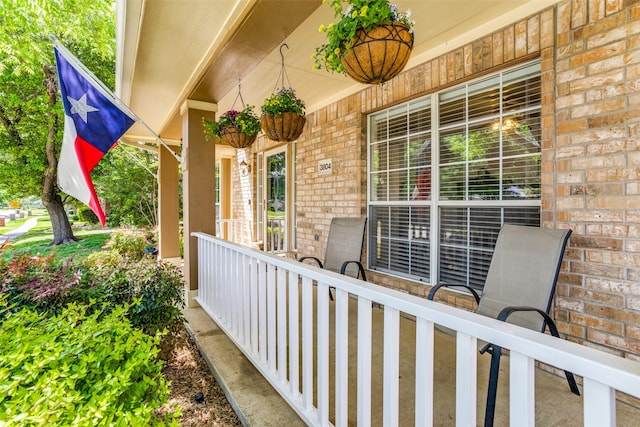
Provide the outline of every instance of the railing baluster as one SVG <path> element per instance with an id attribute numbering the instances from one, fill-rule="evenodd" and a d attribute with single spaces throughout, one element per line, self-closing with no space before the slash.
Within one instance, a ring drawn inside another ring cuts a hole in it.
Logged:
<path id="1" fill-rule="evenodd" d="M 348 426 L 348 410 L 349 406 L 348 391 L 348 357 L 349 353 L 348 342 L 349 323 L 348 319 L 349 301 L 349 297 L 348 292 L 338 289 L 335 292 L 335 320 L 336 336 L 335 359 L 335 408 L 336 412 L 335 417 L 336 421 L 335 426 Z"/>
<path id="2" fill-rule="evenodd" d="M 362 297 L 358 297 L 358 348 L 357 357 L 358 361 L 357 370 L 357 379 L 358 377 L 357 390 L 358 405 L 357 414 L 358 427 L 367 427 L 371 425 L 371 375 L 372 313 L 372 300 Z"/>
<path id="3" fill-rule="evenodd" d="M 259 320 L 259 346 L 260 360 L 263 364 L 267 363 L 268 350 L 267 339 L 267 270 L 266 263 L 262 261 L 258 261 L 257 269 L 258 277 L 258 288 L 259 308 L 259 312 L 258 316 Z"/>
<path id="4" fill-rule="evenodd" d="M 415 426 L 431 427 L 433 424 L 433 391 L 434 369 L 434 323 L 419 317 L 416 321 L 416 372 L 415 376 L 416 382 L 416 390 L 415 405 L 416 409 L 415 420 Z"/>
<path id="5" fill-rule="evenodd" d="M 243 342 L 246 347 L 250 346 L 251 342 L 251 313 L 252 309 L 251 302 L 251 285 L 250 281 L 251 271 L 250 257 L 244 254 L 242 261 L 243 274 L 241 283 L 243 292 L 241 301 L 243 308 L 243 335 L 244 339 Z"/>
<path id="6" fill-rule="evenodd" d="M 300 350 L 299 331 L 299 284 L 298 275 L 293 272 L 289 272 L 289 371 L 290 391 L 294 397 L 300 395 L 299 382 L 299 369 L 300 359 L 299 354 Z"/>
<path id="7" fill-rule="evenodd" d="M 584 380 L 584 398 L 583 402 L 584 420 L 584 427 L 616 427 L 616 407 L 615 390 L 608 386 L 585 377 Z"/>
<path id="8" fill-rule="evenodd" d="M 313 291 L 312 280 L 308 277 L 303 277 L 302 282 L 302 344 L 303 348 L 302 355 L 302 364 L 303 374 L 302 378 L 303 384 L 303 406 L 305 411 L 311 411 L 313 408 L 313 390 L 314 386 L 313 367 L 313 347 L 314 343 L 313 322 Z"/>
<path id="9" fill-rule="evenodd" d="M 276 266 L 269 264 L 267 266 L 267 337 L 268 359 L 268 365 L 270 370 L 275 372 L 276 368 L 277 347 L 276 340 L 276 290 Z"/>
<path id="10" fill-rule="evenodd" d="M 522 427 L 535 426 L 535 368 L 534 359 L 520 353 L 512 351 L 510 355 L 510 422 L 513 426 L 517 425 Z"/>
<path id="11" fill-rule="evenodd" d="M 383 426 L 397 426 L 399 421 L 399 413 L 398 409 L 399 395 L 399 385 L 398 381 L 399 375 L 399 310 L 385 306 L 384 309 L 384 334 L 383 375 Z"/>
<path id="12" fill-rule="evenodd" d="M 458 331 L 456 341 L 456 427 L 469 427 L 476 426 L 476 392 L 477 351 L 477 338 Z"/>
<path id="13" fill-rule="evenodd" d="M 258 349 L 259 337 L 258 332 L 259 318 L 258 314 L 259 310 L 258 271 L 258 262 L 255 258 L 251 258 L 249 267 L 250 271 L 249 277 L 250 285 L 251 311 L 250 315 L 251 317 L 250 336 L 251 334 L 250 340 L 251 350 L 254 354 L 258 354 Z"/>
<path id="14" fill-rule="evenodd" d="M 278 377 L 281 382 L 285 383 L 287 379 L 287 293 L 287 271 L 280 267 L 277 271 L 277 299 L 276 303 L 277 311 L 277 363 Z"/>
<path id="15" fill-rule="evenodd" d="M 319 421 L 321 425 L 327 425 L 329 422 L 329 323 L 329 286 L 325 283 L 319 282 L 317 286 L 317 364 L 317 397 L 318 402 L 317 404 Z"/>

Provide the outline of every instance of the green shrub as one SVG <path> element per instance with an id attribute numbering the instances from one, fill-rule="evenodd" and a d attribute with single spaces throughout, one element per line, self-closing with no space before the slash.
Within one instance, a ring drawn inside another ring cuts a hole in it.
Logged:
<path id="1" fill-rule="evenodd" d="M 155 334 L 158 330 L 171 329 L 184 321 L 181 310 L 184 306 L 183 296 L 184 290 L 183 276 L 178 268 L 170 264 L 161 262 L 147 256 L 137 259 L 123 256 L 118 251 L 111 251 L 94 253 L 80 263 L 73 264 L 69 261 L 60 262 L 55 260 L 54 255 L 32 257 L 26 254 L 16 255 L 6 264 L 0 262 L 0 274 L 3 278 L 0 292 L 12 306 L 19 308 L 29 308 L 51 316 L 61 312 L 66 305 L 73 302 L 87 305 L 93 299 L 104 305 L 104 310 L 108 311 L 118 305 L 129 304 L 128 317 L 133 326 L 138 327 L 148 334 Z M 0 311 L 0 320 L 4 315 Z"/>
<path id="2" fill-rule="evenodd" d="M 71 301 L 88 299 L 91 293 L 85 283 L 81 283 L 82 272 L 68 260 L 57 261 L 52 253 L 47 256 L 23 254 L 15 254 L 8 263 L 0 265 L 0 272 L 3 278 L 0 290 L 10 303 L 20 308 L 29 308 L 40 312 L 49 311 L 56 313 Z"/>
<path id="3" fill-rule="evenodd" d="M 99 223 L 99 219 L 98 217 L 89 207 L 83 206 L 84 207 L 80 207 L 77 211 L 77 216 L 80 220 L 89 224 L 94 224 L 94 225 Z"/>
<path id="4" fill-rule="evenodd" d="M 150 334 L 154 334 L 157 330 L 170 329 L 184 321 L 181 310 L 184 306 L 184 283 L 181 271 L 173 265 L 147 257 L 136 259 L 124 257 L 117 252 L 111 252 L 92 255 L 85 260 L 84 264 L 85 268 L 86 280 L 95 284 L 98 300 L 111 306 L 123 304 L 132 304 L 135 300 L 139 300 L 139 304 L 133 305 L 129 308 L 128 316 L 132 324 Z"/>
<path id="5" fill-rule="evenodd" d="M 98 309 L 87 315 L 86 307 L 71 305 L 54 318 L 47 318 L 29 309 L 7 314 L 0 327 L 0 425 L 7 426 L 146 426 L 177 425 L 178 410 L 161 420 L 154 411 L 167 401 L 168 387 L 161 373 L 162 363 L 157 357 L 161 333 L 151 337 L 132 327 L 125 314 L 131 307 L 116 306 L 109 314 Z M 0 297 L 0 310 L 7 310 L 5 299 Z"/>
<path id="6" fill-rule="evenodd" d="M 122 230 L 113 233 L 107 245 L 113 250 L 114 250 L 126 257 L 130 257 L 136 259 L 142 259 L 145 255 L 144 249 L 145 250 L 147 246 L 147 241 L 148 237 L 143 232 L 135 230 Z"/>
<path id="7" fill-rule="evenodd" d="M 141 328 L 146 332 L 152 334 L 159 330 L 166 328 L 170 329 L 178 323 L 184 321 L 181 310 L 184 305 L 183 297 L 184 285 L 182 275 L 178 268 L 170 264 L 157 261 L 149 257 L 140 260 L 124 259 L 118 268 L 111 270 L 108 276 L 103 279 L 100 284 L 102 300 L 113 305 L 131 303 L 136 299 L 141 302 L 130 307 L 128 317 L 133 325 Z"/>

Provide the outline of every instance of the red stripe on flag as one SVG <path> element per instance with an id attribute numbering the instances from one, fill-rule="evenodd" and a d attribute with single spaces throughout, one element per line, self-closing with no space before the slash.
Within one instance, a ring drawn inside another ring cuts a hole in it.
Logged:
<path id="1" fill-rule="evenodd" d="M 94 146 L 78 136 L 75 138 L 75 149 L 79 164 L 91 197 L 88 205 L 98 217 L 103 228 L 104 228 L 106 222 L 105 215 L 101 207 L 95 191 L 95 189 L 90 176 L 90 172 L 93 168 L 100 160 L 105 155 L 101 151 L 95 148 Z"/>

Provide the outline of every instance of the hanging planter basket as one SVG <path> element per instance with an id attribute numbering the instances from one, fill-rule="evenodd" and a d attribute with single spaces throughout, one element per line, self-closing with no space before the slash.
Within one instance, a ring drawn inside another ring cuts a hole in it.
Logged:
<path id="1" fill-rule="evenodd" d="M 226 144 L 238 149 L 248 148 L 256 139 L 258 134 L 250 136 L 246 134 L 241 132 L 234 126 L 228 126 L 223 128 L 220 132 L 221 134 L 220 138 L 222 143 Z"/>
<path id="2" fill-rule="evenodd" d="M 306 121 L 306 117 L 292 112 L 283 112 L 278 116 L 271 114 L 263 113 L 260 118 L 261 125 L 262 129 L 269 139 L 276 141 L 294 141 L 298 139 L 302 132 Z"/>
<path id="3" fill-rule="evenodd" d="M 341 58 L 341 62 L 349 76 L 360 83 L 371 84 L 379 84 L 391 79 L 401 72 L 408 62 L 413 46 L 414 36 L 402 22 L 394 22 L 390 25 L 386 25 L 367 30 L 358 30 L 352 46 Z"/>

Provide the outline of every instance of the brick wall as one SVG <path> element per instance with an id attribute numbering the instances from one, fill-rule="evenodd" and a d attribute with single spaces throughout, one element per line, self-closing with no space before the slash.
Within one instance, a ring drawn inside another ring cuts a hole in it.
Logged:
<path id="1" fill-rule="evenodd" d="M 545 227 L 570 227 L 573 231 L 560 278 L 554 307 L 560 330 L 568 339 L 640 361 L 640 150 L 640 35 L 640 5 L 630 0 L 566 0 L 551 8 L 404 72 L 383 86 L 373 86 L 308 115 L 308 123 L 297 147 L 298 253 L 322 257 L 330 220 L 334 215 L 357 216 L 366 214 L 366 114 L 525 61 L 540 57 L 542 66 L 542 222 Z M 368 275 L 371 281 L 423 297 L 429 286 L 372 272 Z M 459 294 L 442 292 L 442 299 L 453 305 L 472 309 L 472 300 Z M 333 161 L 333 176 L 317 176 L 317 162 L 330 157 Z M 260 140 L 251 150 L 257 153 L 266 142 Z"/>
<path id="2" fill-rule="evenodd" d="M 552 152 L 556 159 L 555 175 L 549 178 L 549 193 L 555 192 L 555 198 L 550 198 L 545 208 L 545 225 L 573 228 L 570 248 L 565 259 L 568 265 L 561 277 L 557 293 L 555 316 L 562 332 L 571 340 L 640 361 L 640 199 L 638 189 L 640 162 L 638 132 L 640 120 L 640 6 L 634 1 L 576 0 L 559 4 L 557 10 L 555 55 L 556 59 L 555 146 Z"/>

